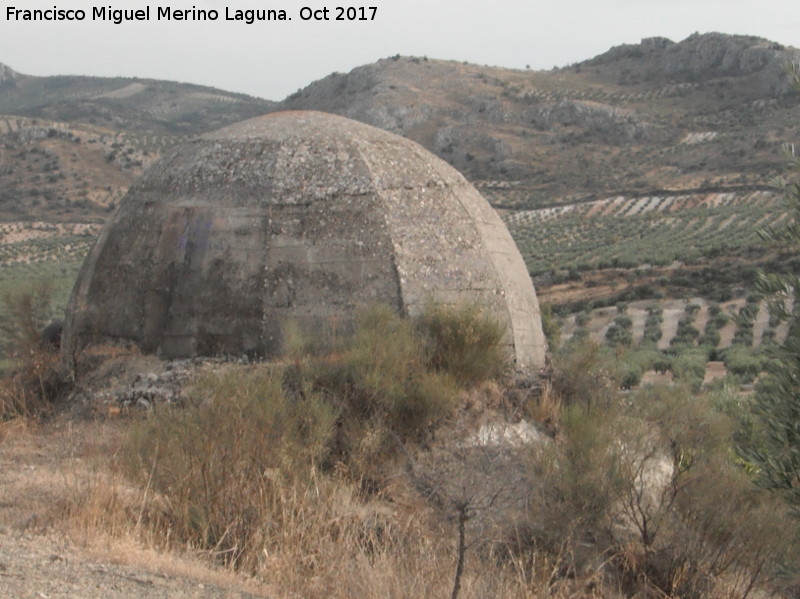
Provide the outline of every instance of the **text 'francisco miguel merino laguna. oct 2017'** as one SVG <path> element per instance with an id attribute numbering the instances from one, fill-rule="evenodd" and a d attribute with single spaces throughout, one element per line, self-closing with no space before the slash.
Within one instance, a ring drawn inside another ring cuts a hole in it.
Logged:
<path id="1" fill-rule="evenodd" d="M 176 9 L 169 6 L 148 6 L 137 9 L 118 9 L 111 6 L 99 6 L 88 8 L 63 8 L 56 6 L 46 9 L 30 9 L 7 6 L 5 12 L 6 20 L 12 22 L 61 21 L 98 21 L 120 24 L 127 22 L 148 21 L 199 21 L 204 22 L 225 21 L 251 24 L 262 21 L 289 21 L 296 18 L 302 21 L 375 21 L 377 14 L 377 6 L 305 6 L 289 10 L 281 9 L 241 9 L 227 6 L 219 9 Z"/>

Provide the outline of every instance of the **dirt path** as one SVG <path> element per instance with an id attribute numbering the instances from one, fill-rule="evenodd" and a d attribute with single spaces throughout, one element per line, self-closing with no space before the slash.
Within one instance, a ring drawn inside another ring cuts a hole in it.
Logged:
<path id="1" fill-rule="evenodd" d="M 0 596 L 9 599 L 105 599 L 110 598 L 133 599 L 181 599 L 185 598 L 234 599 L 248 599 L 267 596 L 228 589 L 199 581 L 158 572 L 150 572 L 141 568 L 120 565 L 92 559 L 82 551 L 51 535 L 32 535 L 12 533 L 0 535 Z"/>
<path id="2" fill-rule="evenodd" d="M 209 599 L 252 599 L 272 596 L 262 586 L 217 569 L 196 558 L 167 555 L 143 548 L 132 541 L 84 538 L 62 522 L 58 522 L 59 506 L 74 489 L 77 480 L 97 464 L 97 455 L 108 450 L 121 424 L 76 421 L 65 416 L 41 427 L 5 423 L 0 430 L 0 599 L 168 599 L 198 598 Z"/>

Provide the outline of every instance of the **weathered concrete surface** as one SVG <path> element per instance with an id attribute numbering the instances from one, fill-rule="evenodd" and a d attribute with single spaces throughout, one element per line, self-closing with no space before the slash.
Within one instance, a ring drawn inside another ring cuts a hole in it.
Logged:
<path id="1" fill-rule="evenodd" d="M 213 132 L 180 148 L 150 168 L 131 189 L 104 230 L 82 268 L 69 305 L 64 334 L 65 352 L 96 342 L 128 341 L 169 358 L 223 353 L 273 355 L 282 350 L 282 325 L 290 320 L 313 331 L 332 321 L 347 327 L 359 306 L 379 302 L 388 303 L 404 314 L 415 314 L 431 299 L 450 304 L 478 301 L 508 326 L 507 340 L 521 368 L 537 368 L 544 364 L 545 346 L 536 296 L 524 263 L 505 226 L 487 202 L 457 171 L 411 140 L 341 117 L 315 112 L 286 112 L 255 118 Z"/>

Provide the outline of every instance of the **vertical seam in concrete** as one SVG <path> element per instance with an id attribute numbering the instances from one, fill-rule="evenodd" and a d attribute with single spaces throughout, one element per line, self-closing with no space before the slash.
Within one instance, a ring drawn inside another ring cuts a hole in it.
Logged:
<path id="1" fill-rule="evenodd" d="M 357 150 L 359 158 L 368 166 L 367 171 L 369 174 L 376 199 L 381 206 L 380 214 L 384 227 L 385 237 L 388 241 L 391 247 L 390 255 L 391 267 L 398 290 L 399 309 L 402 316 L 409 316 L 408 308 L 405 301 L 406 296 L 402 277 L 399 271 L 397 260 L 398 252 L 398 248 L 395 238 L 390 229 L 387 206 L 384 194 L 385 189 L 378 185 L 375 174 L 377 170 L 372 168 L 368 157 L 371 147 L 366 149 L 360 141 L 353 144 Z M 375 142 L 369 142 L 365 145 L 372 146 Z"/>
<path id="2" fill-rule="evenodd" d="M 472 210 L 462 199 L 461 194 L 456 192 L 453 187 L 451 194 L 461 208 L 469 216 L 470 226 L 474 227 L 480 240 L 482 253 L 488 254 L 494 272 L 495 280 L 495 284 L 501 286 L 502 290 L 505 294 L 509 294 L 511 290 L 506 288 L 503 284 L 502 272 L 496 259 L 496 251 L 491 248 L 487 243 L 484 231 L 485 224 L 480 213 Z M 510 339 L 515 355 L 517 355 L 518 343 L 517 332 L 515 326 L 515 317 L 508 297 L 505 301 L 500 303 L 507 315 Z M 460 180 L 457 184 L 466 188 L 471 184 L 459 173 Z M 435 164 L 431 164 L 432 168 L 438 171 Z M 420 152 L 414 147 L 414 150 L 419 156 Z"/>

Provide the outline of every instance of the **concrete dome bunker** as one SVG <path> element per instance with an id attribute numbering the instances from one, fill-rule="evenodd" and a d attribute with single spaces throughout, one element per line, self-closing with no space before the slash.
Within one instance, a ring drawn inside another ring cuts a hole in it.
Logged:
<path id="1" fill-rule="evenodd" d="M 348 325 L 361 306 L 384 302 L 404 314 L 416 314 L 431 300 L 447 304 L 478 303 L 506 325 L 506 341 L 519 367 L 529 369 L 543 366 L 546 348 L 535 291 L 521 256 L 501 219 L 463 175 L 411 140 L 345 118 L 317 112 L 284 112 L 258 117 L 209 133 L 180 147 L 149 168 L 130 189 L 85 260 L 67 309 L 63 348 L 68 353 L 94 343 L 130 343 L 168 358 L 223 354 L 276 355 L 282 350 L 282 327 L 288 320 L 312 329 L 332 320 Z"/>

